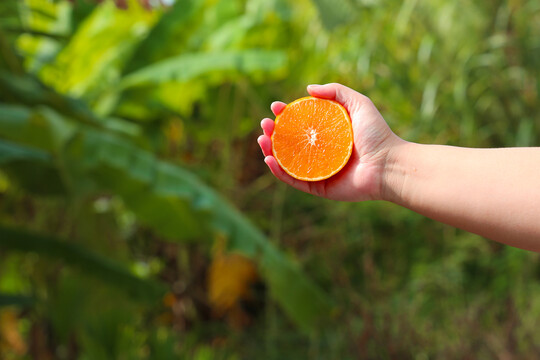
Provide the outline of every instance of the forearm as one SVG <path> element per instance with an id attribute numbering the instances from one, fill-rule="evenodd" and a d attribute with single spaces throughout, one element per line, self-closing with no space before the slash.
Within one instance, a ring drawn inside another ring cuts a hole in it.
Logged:
<path id="1" fill-rule="evenodd" d="M 424 145 L 402 142 L 391 151 L 387 163 L 384 198 L 431 218 L 503 243 L 540 252 L 540 148 L 474 149 L 435 145 Z"/>

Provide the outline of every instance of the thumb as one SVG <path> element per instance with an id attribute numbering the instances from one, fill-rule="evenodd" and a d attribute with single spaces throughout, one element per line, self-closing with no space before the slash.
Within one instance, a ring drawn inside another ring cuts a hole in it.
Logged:
<path id="1" fill-rule="evenodd" d="M 338 102 L 347 108 L 350 112 L 357 104 L 365 102 L 370 100 L 367 97 L 350 88 L 338 83 L 329 83 L 331 84 L 319 85 L 308 85 L 307 90 L 310 95 L 321 98 L 327 99 L 334 100 Z"/>

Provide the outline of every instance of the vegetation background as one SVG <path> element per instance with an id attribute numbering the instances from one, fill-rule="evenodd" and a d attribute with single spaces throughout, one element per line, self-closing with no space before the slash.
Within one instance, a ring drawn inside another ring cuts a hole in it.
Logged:
<path id="1" fill-rule="evenodd" d="M 133 1 L 122 11 L 108 0 L 99 5 L 89 1 L 7 0 L 0 2 L 0 359 L 527 359 L 540 358 L 540 255 L 507 247 L 432 221 L 388 203 L 337 203 L 309 196 L 278 183 L 266 169 L 256 142 L 261 118 L 271 115 L 268 105 L 275 100 L 289 101 L 304 95 L 307 83 L 341 82 L 371 97 L 395 132 L 410 141 L 479 147 L 540 146 L 540 2 L 532 0 L 447 1 L 387 0 L 177 0 L 167 7 L 157 5 L 150 11 Z"/>

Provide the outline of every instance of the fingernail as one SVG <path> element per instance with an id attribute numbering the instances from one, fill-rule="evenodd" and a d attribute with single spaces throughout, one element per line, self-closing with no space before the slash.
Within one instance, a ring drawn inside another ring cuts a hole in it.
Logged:
<path id="1" fill-rule="evenodd" d="M 309 86 L 308 84 L 308 89 L 310 89 L 321 86 L 322 85 L 316 84 L 310 84 Z"/>

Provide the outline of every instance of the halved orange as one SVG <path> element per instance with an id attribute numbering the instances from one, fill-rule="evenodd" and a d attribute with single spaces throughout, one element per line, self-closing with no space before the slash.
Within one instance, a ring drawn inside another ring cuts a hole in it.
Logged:
<path id="1" fill-rule="evenodd" d="M 272 150 L 275 158 L 283 170 L 296 179 L 308 181 L 317 181 L 326 179 L 338 173 L 346 164 L 351 156 L 353 145 L 353 132 L 350 118 L 346 109 L 336 101 L 311 97 L 305 97 L 296 100 L 286 106 L 282 112 L 275 118 L 275 127 L 272 136 Z"/>

